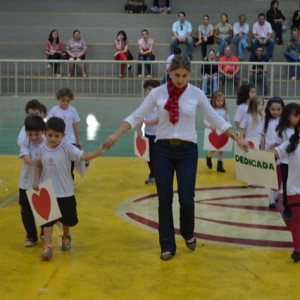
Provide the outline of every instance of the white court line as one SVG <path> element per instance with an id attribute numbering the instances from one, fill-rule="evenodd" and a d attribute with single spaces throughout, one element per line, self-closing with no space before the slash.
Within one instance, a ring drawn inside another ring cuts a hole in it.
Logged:
<path id="1" fill-rule="evenodd" d="M 16 193 L 14 194 L 5 200 L 4 202 L 0 203 L 0 208 L 2 208 L 8 205 L 16 199 L 18 195 L 18 193 Z"/>

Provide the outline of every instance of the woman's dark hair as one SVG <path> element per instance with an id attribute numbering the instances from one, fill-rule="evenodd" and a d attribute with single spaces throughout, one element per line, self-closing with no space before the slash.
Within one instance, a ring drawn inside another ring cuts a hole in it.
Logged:
<path id="1" fill-rule="evenodd" d="M 282 98 L 278 97 L 273 97 L 268 100 L 265 110 L 265 115 L 264 132 L 266 133 L 268 127 L 269 121 L 273 118 L 270 112 L 270 108 L 273 103 L 279 103 L 282 107 L 283 110 L 285 106 L 285 105 Z"/>
<path id="2" fill-rule="evenodd" d="M 288 103 L 284 108 L 281 115 L 280 120 L 276 128 L 276 130 L 278 134 L 279 137 L 282 138 L 282 134 L 284 130 L 290 126 L 289 117 L 291 115 L 300 115 L 300 105 L 297 103 Z"/>
<path id="3" fill-rule="evenodd" d="M 272 0 L 270 3 L 270 8 L 272 9 L 274 4 L 277 3 L 279 6 L 279 1 L 276 0 Z"/>
<path id="4" fill-rule="evenodd" d="M 48 130 L 53 130 L 57 132 L 63 133 L 65 132 L 65 128 L 66 126 L 64 120 L 58 117 L 51 117 L 46 123 L 45 128 L 46 132 Z"/>
<path id="5" fill-rule="evenodd" d="M 124 37 L 124 41 L 128 40 L 127 39 L 127 36 L 125 32 L 125 31 L 122 30 L 117 33 L 117 38 L 121 33 Z"/>
<path id="6" fill-rule="evenodd" d="M 58 31 L 56 30 L 52 30 L 49 35 L 49 38 L 48 39 L 50 43 L 53 43 L 54 39 L 52 35 L 54 33 L 52 32 L 57 32 L 56 44 L 57 43 L 59 43 L 59 38 Z"/>
<path id="7" fill-rule="evenodd" d="M 291 153 L 295 151 L 298 145 L 299 141 L 299 131 L 298 126 L 295 127 L 295 131 L 294 134 L 290 137 L 289 142 L 291 143 L 287 146 L 286 151 L 287 153 Z"/>
<path id="8" fill-rule="evenodd" d="M 237 99 L 236 104 L 239 105 L 245 103 L 249 100 L 249 96 L 250 90 L 251 88 L 255 88 L 255 86 L 250 84 L 244 84 L 242 85 L 241 85 L 238 91 L 237 95 Z"/>

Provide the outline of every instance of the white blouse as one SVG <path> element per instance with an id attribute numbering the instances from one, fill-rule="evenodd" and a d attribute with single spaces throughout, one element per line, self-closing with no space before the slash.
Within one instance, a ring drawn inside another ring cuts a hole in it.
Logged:
<path id="1" fill-rule="evenodd" d="M 165 139 L 178 139 L 197 143 L 197 136 L 195 122 L 196 111 L 199 109 L 204 113 L 204 117 L 216 128 L 217 128 L 223 132 L 232 127 L 230 123 L 226 122 L 213 108 L 202 90 L 190 84 L 188 86 L 179 99 L 179 121 L 175 124 L 169 123 L 169 112 L 164 107 L 169 97 L 166 83 L 152 90 L 137 109 L 129 116 L 124 121 L 130 124 L 131 128 L 133 128 L 138 124 L 151 112 L 154 107 L 158 107 L 159 121 L 156 133 L 156 140 Z"/>

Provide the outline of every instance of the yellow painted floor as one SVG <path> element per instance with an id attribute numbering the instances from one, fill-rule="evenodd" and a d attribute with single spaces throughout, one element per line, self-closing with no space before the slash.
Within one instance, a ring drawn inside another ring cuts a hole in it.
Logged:
<path id="1" fill-rule="evenodd" d="M 181 237 L 177 237 L 177 254 L 172 260 L 165 262 L 159 259 L 160 252 L 157 231 L 146 224 L 139 226 L 138 222 L 126 220 L 124 211 L 130 212 L 130 203 L 142 203 L 143 205 L 131 208 L 135 214 L 139 214 L 146 219 L 155 219 L 156 208 L 155 186 L 144 185 L 148 170 L 145 162 L 137 158 L 125 158 L 103 157 L 93 161 L 85 177 L 76 176 L 75 187 L 80 222 L 72 231 L 72 251 L 63 253 L 60 249 L 60 229 L 56 227 L 54 233 L 54 241 L 55 245 L 53 258 L 49 262 L 41 261 L 39 256 L 42 249 L 42 241 L 32 248 L 25 248 L 23 244 L 25 236 L 21 221 L 18 203 L 18 181 L 20 162 L 16 156 L 0 156 L 1 171 L 0 178 L 0 299 L 120 299 L 242 299 L 299 299 L 300 264 L 295 264 L 290 258 L 292 249 L 288 247 L 280 248 L 275 247 L 249 246 L 245 244 L 225 243 L 199 238 L 195 252 L 190 252 L 186 247 Z M 248 207 L 253 201 L 247 198 L 243 200 L 216 200 L 217 205 L 200 205 L 198 211 L 202 223 L 196 222 L 196 230 L 200 236 L 208 232 L 215 236 L 219 233 L 230 236 L 242 234 L 246 238 L 281 240 L 291 242 L 290 232 L 282 230 L 260 230 L 259 226 L 240 230 L 233 226 L 227 226 L 229 221 L 259 224 L 274 226 L 274 228 L 285 227 L 279 213 L 266 210 L 249 210 L 246 215 L 243 208 L 234 207 L 237 201 L 240 206 L 241 201 Z M 206 187 L 238 186 L 243 185 L 235 180 L 233 160 L 225 160 L 226 174 L 218 174 L 214 171 L 207 171 L 203 160 L 199 160 L 197 188 Z M 268 200 L 262 197 L 252 205 L 268 206 Z M 212 197 L 218 198 L 217 192 L 209 190 L 205 192 L 205 199 Z M 230 188 L 221 192 L 224 197 L 231 195 L 234 189 Z M 133 201 L 149 194 L 148 200 L 137 202 Z M 221 220 L 227 223 L 207 222 L 206 219 Z M 200 203 L 201 192 L 198 191 L 195 199 Z M 260 194 L 263 192 L 254 188 L 252 194 Z M 175 214 L 177 206 L 174 202 Z"/>

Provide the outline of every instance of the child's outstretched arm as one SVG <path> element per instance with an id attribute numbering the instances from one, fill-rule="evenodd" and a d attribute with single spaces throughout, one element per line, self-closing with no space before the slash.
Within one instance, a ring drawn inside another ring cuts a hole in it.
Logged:
<path id="1" fill-rule="evenodd" d="M 40 177 L 41 177 L 42 170 L 42 166 L 40 163 L 40 165 L 35 167 L 34 178 L 34 180 L 32 188 L 37 191 L 39 190 Z"/>
<path id="2" fill-rule="evenodd" d="M 102 144 L 96 151 L 88 152 L 84 152 L 80 158 L 81 162 L 82 160 L 86 161 L 96 158 L 99 156 L 100 156 L 106 152 L 107 151 L 107 147 L 106 149 Z"/>

